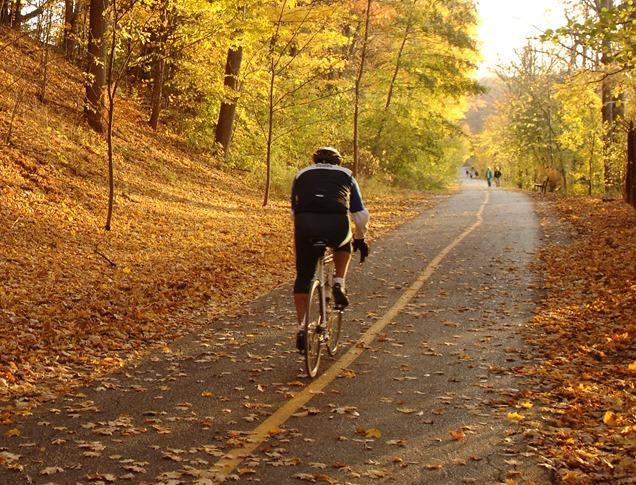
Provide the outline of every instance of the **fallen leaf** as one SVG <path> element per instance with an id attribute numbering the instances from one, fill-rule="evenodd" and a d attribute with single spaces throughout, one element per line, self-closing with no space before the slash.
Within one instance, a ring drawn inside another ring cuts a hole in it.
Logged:
<path id="1" fill-rule="evenodd" d="M 406 407 L 401 407 L 396 409 L 401 413 L 408 414 L 416 413 L 417 411 L 417 409 L 410 408 Z"/>
<path id="2" fill-rule="evenodd" d="M 10 437 L 17 437 L 21 436 L 21 431 L 17 428 L 13 428 L 5 432 L 5 436 Z"/>
<path id="3" fill-rule="evenodd" d="M 526 417 L 516 412 L 510 412 L 507 414 L 507 418 L 508 420 L 518 422 L 523 420 Z"/>

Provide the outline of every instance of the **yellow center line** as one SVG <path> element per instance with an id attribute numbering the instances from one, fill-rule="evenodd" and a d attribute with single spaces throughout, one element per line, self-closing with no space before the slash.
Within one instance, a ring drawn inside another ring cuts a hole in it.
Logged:
<path id="1" fill-rule="evenodd" d="M 476 215 L 477 220 L 465 230 L 432 259 L 415 281 L 404 291 L 400 297 L 384 316 L 373 324 L 360 338 L 357 343 L 353 346 L 335 362 L 321 375 L 279 408 L 249 434 L 241 445 L 219 459 L 213 466 L 215 480 L 222 483 L 237 467 L 246 458 L 296 412 L 335 379 L 343 370 L 351 365 L 364 351 L 375 338 L 405 307 L 431 276 L 443 260 L 461 241 L 482 224 L 484 209 L 490 198 L 490 193 L 486 191 L 486 196 Z"/>

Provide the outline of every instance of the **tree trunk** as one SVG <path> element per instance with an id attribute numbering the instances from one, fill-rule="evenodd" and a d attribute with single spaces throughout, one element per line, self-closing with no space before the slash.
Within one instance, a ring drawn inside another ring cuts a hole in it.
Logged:
<path id="1" fill-rule="evenodd" d="M 263 206 L 266 206 L 268 202 L 271 182 L 271 151 L 273 140 L 273 126 L 274 104 L 275 71 L 275 64 L 272 56 L 270 81 L 269 92 L 269 100 L 268 123 L 267 143 L 266 152 L 266 180 L 264 197 Z"/>
<path id="2" fill-rule="evenodd" d="M 359 169 L 359 110 L 361 83 L 364 71 L 368 42 L 370 15 L 372 0 L 367 0 L 367 4 L 365 18 L 365 26 L 360 63 L 356 78 L 354 94 L 353 145 L 353 175 L 357 176 Z"/>
<path id="3" fill-rule="evenodd" d="M 222 102 L 215 133 L 215 144 L 219 144 L 222 147 L 224 159 L 227 157 L 232 135 L 239 87 L 239 76 L 242 59 L 242 47 L 228 49 L 225 71 L 224 85 L 226 90 L 226 99 Z"/>
<path id="4" fill-rule="evenodd" d="M 6 25 L 10 24 L 10 21 L 12 5 L 10 0 L 0 0 L 0 25 Z"/>
<path id="5" fill-rule="evenodd" d="M 12 21 L 11 23 L 14 28 L 18 29 L 20 26 L 22 18 L 21 16 L 22 6 L 22 0 L 14 0 L 13 7 L 12 17 Z"/>
<path id="6" fill-rule="evenodd" d="M 77 10 L 75 7 L 74 0 L 65 0 L 65 21 L 63 33 L 63 49 L 67 60 L 72 60 L 74 55 L 75 45 Z"/>
<path id="7" fill-rule="evenodd" d="M 46 97 L 46 90 L 48 82 L 48 72 L 49 50 L 50 39 L 51 35 L 52 21 L 53 14 L 51 10 L 47 10 L 45 17 L 46 17 L 46 31 L 43 36 L 41 59 L 41 79 L 37 97 L 40 102 L 44 102 Z"/>
<path id="8" fill-rule="evenodd" d="M 273 131 L 274 113 L 276 70 L 277 62 L 274 57 L 275 53 L 275 49 L 287 2 L 286 0 L 282 4 L 277 23 L 275 32 L 270 41 L 270 49 L 269 53 L 270 59 L 270 80 L 268 98 L 269 107 L 268 112 L 268 127 L 266 153 L 266 180 L 264 194 L 263 206 L 267 205 L 269 197 L 271 181 L 271 156 L 273 140 Z"/>
<path id="9" fill-rule="evenodd" d="M 632 123 L 629 130 L 628 135 L 627 166 L 625 182 L 625 200 L 635 208 L 636 208 L 636 130 Z"/>
<path id="10" fill-rule="evenodd" d="M 85 113 L 89 126 L 99 133 L 103 132 L 104 90 L 105 78 L 105 58 L 104 39 L 106 28 L 106 20 L 104 16 L 106 8 L 106 0 L 90 0 L 89 29 L 88 54 L 88 82 L 86 86 Z"/>
<path id="11" fill-rule="evenodd" d="M 159 58 L 155 62 L 153 68 L 153 87 L 151 99 L 151 114 L 149 122 L 150 125 L 153 130 L 157 130 L 161 108 L 162 95 L 164 82 L 165 60 L 160 54 Z"/>

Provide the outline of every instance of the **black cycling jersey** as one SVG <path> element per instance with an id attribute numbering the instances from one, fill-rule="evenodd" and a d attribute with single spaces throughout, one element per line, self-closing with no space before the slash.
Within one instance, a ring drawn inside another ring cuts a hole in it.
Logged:
<path id="1" fill-rule="evenodd" d="M 363 211 L 364 207 L 357 183 L 348 169 L 332 164 L 319 163 L 302 170 L 297 174 L 292 187 L 292 210 L 296 213 L 308 212 L 313 213 L 347 214 L 349 212 L 356 212 Z"/>
<path id="2" fill-rule="evenodd" d="M 294 287 L 294 293 L 307 293 L 319 258 L 322 250 L 312 245 L 318 239 L 322 239 L 336 251 L 352 252 L 351 240 L 352 236 L 349 213 L 354 223 L 356 238 L 364 238 L 368 223 L 369 215 L 364 206 L 358 185 L 350 170 L 340 166 L 324 163 L 319 163 L 298 171 L 292 187 L 291 206 L 295 216 L 295 233 L 296 267 L 297 275 Z"/>

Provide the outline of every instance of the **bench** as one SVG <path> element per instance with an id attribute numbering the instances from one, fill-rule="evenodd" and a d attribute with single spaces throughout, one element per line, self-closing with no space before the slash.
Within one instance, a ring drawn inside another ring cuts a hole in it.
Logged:
<path id="1" fill-rule="evenodd" d="M 549 176 L 548 178 L 547 175 L 542 183 L 535 183 L 533 187 L 533 189 L 537 189 L 541 192 L 539 193 L 545 194 L 547 191 L 549 180 Z"/>

